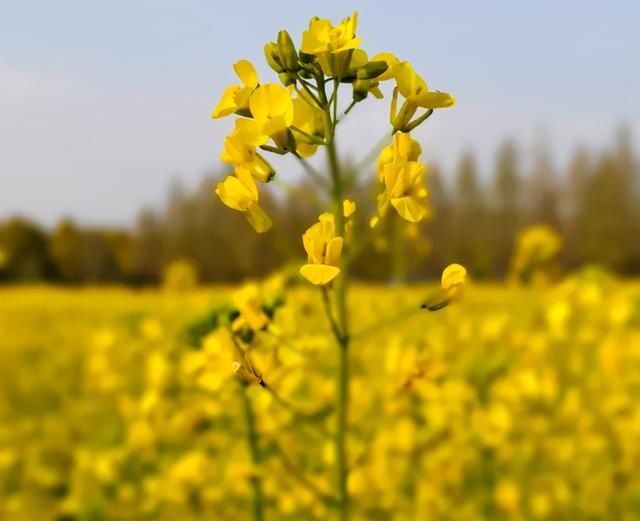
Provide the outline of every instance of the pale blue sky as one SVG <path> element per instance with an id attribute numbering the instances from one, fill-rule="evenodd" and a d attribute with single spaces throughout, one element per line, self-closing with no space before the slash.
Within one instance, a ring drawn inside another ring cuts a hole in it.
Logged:
<path id="1" fill-rule="evenodd" d="M 94 223 L 129 223 L 142 205 L 161 203 L 171 178 L 181 177 L 187 186 L 195 186 L 205 172 L 217 166 L 222 137 L 232 128 L 231 120 L 210 121 L 209 114 L 224 87 L 235 79 L 230 65 L 240 57 L 256 62 L 264 82 L 274 79 L 262 61 L 263 44 L 286 27 L 297 42 L 311 15 L 338 20 L 357 9 L 363 46 L 370 54 L 386 50 L 411 61 L 432 88 L 453 92 L 458 99 L 457 107 L 435 115 L 428 128 L 419 132 L 427 160 L 450 167 L 462 151 L 470 147 L 478 153 L 482 165 L 489 165 L 496 146 L 506 135 L 514 135 L 526 150 L 540 129 L 545 129 L 560 164 L 578 143 L 600 148 L 611 142 L 618 123 L 630 125 L 637 145 L 640 128 L 640 70 L 638 66 L 640 3 L 632 1 L 398 1 L 394 2 L 282 1 L 241 2 L 133 0 L 88 1 L 0 0 L 0 218 L 17 211 L 49 224 L 65 214 Z M 344 149 L 357 156 L 387 130 L 388 99 L 354 110 L 352 120 L 344 126 Z M 278 162 L 283 177 L 297 175 L 293 162 Z"/>

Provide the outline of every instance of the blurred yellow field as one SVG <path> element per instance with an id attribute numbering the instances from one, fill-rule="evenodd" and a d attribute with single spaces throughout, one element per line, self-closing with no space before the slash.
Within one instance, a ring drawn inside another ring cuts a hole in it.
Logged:
<path id="1" fill-rule="evenodd" d="M 267 385 L 247 385 L 233 373 L 234 356 L 221 317 L 238 306 L 237 288 L 209 288 L 183 292 L 88 289 L 67 290 L 44 287 L 5 288 L 0 291 L 0 520 L 181 519 L 250 520 L 255 499 L 252 488 L 259 482 L 266 518 L 274 520 L 325 519 L 333 517 L 335 349 L 318 290 L 298 285 L 284 285 L 278 276 L 260 286 L 260 297 L 280 303 L 250 344 L 251 368 Z M 595 270 L 586 270 L 553 288 L 532 289 L 472 284 L 462 302 L 434 313 L 418 308 L 434 289 L 354 286 L 350 294 L 352 342 L 348 353 L 351 372 L 347 448 L 352 517 L 359 520 L 638 519 L 640 509 L 640 288 L 636 282 L 618 282 Z"/>

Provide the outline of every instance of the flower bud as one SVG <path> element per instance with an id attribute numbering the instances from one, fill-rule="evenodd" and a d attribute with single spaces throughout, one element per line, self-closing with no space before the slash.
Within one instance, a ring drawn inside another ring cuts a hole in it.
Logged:
<path id="1" fill-rule="evenodd" d="M 271 181 L 275 175 L 275 171 L 269 162 L 265 159 L 261 155 L 256 153 L 253 162 L 251 170 L 251 175 L 257 180 L 264 183 L 267 183 Z"/>
<path id="2" fill-rule="evenodd" d="M 387 63 L 383 61 L 372 61 L 363 66 L 366 73 L 366 79 L 373 79 L 379 77 L 387 71 L 388 67 Z"/>
<path id="3" fill-rule="evenodd" d="M 277 42 L 277 46 L 280 59 L 285 70 L 291 72 L 297 72 L 299 68 L 297 51 L 289 34 L 286 30 L 282 30 L 278 33 Z"/>
<path id="4" fill-rule="evenodd" d="M 301 69 L 298 73 L 300 76 L 301 77 L 305 79 L 311 79 L 313 78 L 313 74 L 309 71 L 305 69 Z"/>
<path id="5" fill-rule="evenodd" d="M 371 83 L 367 77 L 367 71 L 364 67 L 357 70 L 357 77 L 353 84 L 353 97 L 354 101 L 359 102 L 365 99 L 368 95 Z"/>
<path id="6" fill-rule="evenodd" d="M 304 52 L 300 52 L 299 55 L 299 59 L 301 63 L 306 64 L 310 64 L 314 63 L 317 59 L 315 55 L 303 53 Z"/>
<path id="7" fill-rule="evenodd" d="M 270 67 L 278 74 L 283 73 L 284 69 L 280 61 L 279 53 L 277 45 L 273 42 L 268 42 L 265 46 L 264 50 L 264 54 L 267 62 Z"/>
<path id="8" fill-rule="evenodd" d="M 296 81 L 296 76 L 288 72 L 283 72 L 278 74 L 279 79 L 283 86 L 287 87 L 291 85 L 295 85 Z"/>

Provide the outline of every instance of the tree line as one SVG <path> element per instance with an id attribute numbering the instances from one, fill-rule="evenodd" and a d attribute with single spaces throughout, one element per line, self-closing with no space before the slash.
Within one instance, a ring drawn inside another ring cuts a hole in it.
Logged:
<path id="1" fill-rule="evenodd" d="M 354 240 L 362 239 L 362 254 L 353 269 L 356 275 L 366 280 L 387 280 L 394 275 L 419 280 L 437 277 L 443 267 L 454 261 L 466 265 L 475 278 L 501 278 L 507 274 L 518 232 L 530 225 L 544 222 L 559 232 L 565 240 L 559 261 L 565 271 L 587 264 L 597 264 L 625 276 L 640 275 L 640 175 L 629 132 L 621 128 L 612 146 L 596 153 L 579 147 L 563 172 L 556 168 L 548 148 L 541 143 L 528 160 L 513 140 L 505 140 L 496 152 L 491 172 L 480 172 L 473 152 L 464 153 L 453 172 L 444 172 L 436 165 L 430 165 L 426 177 L 434 216 L 419 227 L 400 226 L 391 218 L 369 236 L 367 220 L 375 211 L 374 164 L 364 169 L 352 163 L 350 197 L 358 203 L 360 222 L 354 232 Z M 87 227 L 65 218 L 51 230 L 18 216 L 0 222 L 0 282 L 31 282 L 42 281 L 71 284 L 100 283 L 153 284 L 159 281 L 166 266 L 175 259 L 188 259 L 196 268 L 203 282 L 232 282 L 269 273 L 282 265 L 302 259 L 301 233 L 317 218 L 321 188 L 303 176 L 296 185 L 286 185 L 287 196 L 277 199 L 265 191 L 261 202 L 274 221 L 273 231 L 261 236 L 251 231 L 242 216 L 225 208 L 212 193 L 219 176 L 206 176 L 197 190 L 189 193 L 178 185 L 172 187 L 163 208 L 143 210 L 131 228 Z"/>

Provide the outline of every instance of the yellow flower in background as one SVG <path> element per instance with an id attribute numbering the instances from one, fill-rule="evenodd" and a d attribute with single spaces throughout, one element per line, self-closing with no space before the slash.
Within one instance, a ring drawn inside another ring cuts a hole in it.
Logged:
<path id="1" fill-rule="evenodd" d="M 356 36 L 357 24 L 357 12 L 354 12 L 353 16 L 344 18 L 339 25 L 333 26 L 330 20 L 326 19 L 313 18 L 310 22 L 308 30 L 304 31 L 302 38 L 301 49 L 302 53 L 318 56 L 329 53 L 334 54 L 358 48 L 360 44 L 361 39 Z"/>
<path id="2" fill-rule="evenodd" d="M 261 306 L 261 299 L 259 287 L 255 284 L 247 284 L 233 294 L 233 301 L 241 315 L 236 319 L 232 325 L 232 329 L 236 331 L 246 324 L 254 331 L 258 331 L 264 328 L 268 324 L 269 320 Z"/>
<path id="3" fill-rule="evenodd" d="M 563 239 L 554 229 L 547 225 L 539 224 L 527 227 L 518 234 L 515 254 L 512 260 L 511 274 L 525 282 L 534 279 L 544 281 L 553 271 L 553 261 L 562 248 Z"/>
<path id="4" fill-rule="evenodd" d="M 234 176 L 229 176 L 217 185 L 215 192 L 220 198 L 224 204 L 231 208 L 242 212 L 253 228 L 259 233 L 264 233 L 271 227 L 272 221 L 264 211 L 258 204 L 258 192 L 256 184 L 252 177 L 243 171 L 238 171 L 240 177 Z"/>
<path id="5" fill-rule="evenodd" d="M 393 75 L 396 80 L 398 90 L 406 101 L 418 107 L 429 109 L 433 109 L 449 107 L 455 104 L 455 98 L 448 93 L 436 91 L 430 91 L 425 81 L 415 71 L 409 62 L 403 61 L 394 65 L 393 70 Z"/>
<path id="6" fill-rule="evenodd" d="M 378 181 L 384 181 L 384 166 L 391 163 L 403 163 L 411 161 L 418 161 L 422 151 L 420 144 L 415 140 L 411 138 L 410 133 L 398 132 L 394 134 L 393 143 L 383 149 L 377 161 L 377 165 Z"/>
<path id="7" fill-rule="evenodd" d="M 441 278 L 441 285 L 446 299 L 451 302 L 460 299 L 463 293 L 466 281 L 467 270 L 462 265 L 453 263 L 455 264 L 448 265 L 443 272 Z"/>
<path id="8" fill-rule="evenodd" d="M 242 86 L 235 84 L 228 87 L 224 92 L 220 101 L 212 113 L 212 118 L 220 118 L 239 111 L 241 112 L 249 110 L 249 98 L 251 94 L 257 87 L 259 83 L 258 76 L 252 64 L 247 60 L 240 60 L 233 65 L 234 70 L 241 81 L 243 85 Z"/>
<path id="9" fill-rule="evenodd" d="M 343 202 L 343 213 L 346 218 L 347 218 L 351 217 L 356 210 L 356 203 L 349 199 L 345 199 Z"/>
<path id="10" fill-rule="evenodd" d="M 247 144 L 243 138 L 242 133 L 242 124 L 240 124 L 240 130 L 236 129 L 233 133 L 225 138 L 223 151 L 220 157 L 221 161 L 233 165 L 238 169 L 242 169 L 246 171 L 257 180 L 261 182 L 269 182 L 276 173 L 271 166 L 260 154 L 256 152 L 255 148 Z M 241 123 L 241 119 L 236 123 Z"/>
<path id="11" fill-rule="evenodd" d="M 319 221 L 310 227 L 303 235 L 303 244 L 308 256 L 308 263 L 301 267 L 300 273 L 314 285 L 323 285 L 329 283 L 340 273 L 340 269 L 337 265 L 340 258 L 343 246 L 343 238 L 336 235 L 334 216 L 328 212 L 319 216 Z"/>
<path id="12" fill-rule="evenodd" d="M 390 203 L 402 218 L 410 222 L 416 222 L 420 221 L 429 215 L 429 208 L 427 202 L 427 190 L 424 185 L 425 166 L 415 161 L 401 163 L 390 162 L 383 167 L 383 182 L 385 186 L 383 193 L 378 196 L 378 208 L 380 215 L 384 215 Z"/>

